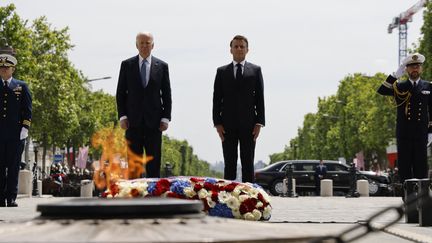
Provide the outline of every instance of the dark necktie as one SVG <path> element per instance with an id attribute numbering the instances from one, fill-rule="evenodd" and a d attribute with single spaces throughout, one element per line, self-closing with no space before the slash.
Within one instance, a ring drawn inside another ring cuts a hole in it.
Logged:
<path id="1" fill-rule="evenodd" d="M 7 81 L 4 81 L 4 85 L 3 86 L 4 88 L 8 87 L 8 85 Z"/>
<path id="2" fill-rule="evenodd" d="M 147 85 L 146 76 L 146 65 L 147 61 L 144 59 L 142 63 L 140 72 L 143 86 L 145 89 Z"/>
<path id="3" fill-rule="evenodd" d="M 413 82 L 413 88 L 415 89 L 417 85 L 417 83 L 415 82 Z"/>
<path id="4" fill-rule="evenodd" d="M 237 69 L 236 72 L 236 80 L 241 80 L 243 77 L 242 70 L 242 66 L 239 62 L 238 64 L 236 64 Z"/>

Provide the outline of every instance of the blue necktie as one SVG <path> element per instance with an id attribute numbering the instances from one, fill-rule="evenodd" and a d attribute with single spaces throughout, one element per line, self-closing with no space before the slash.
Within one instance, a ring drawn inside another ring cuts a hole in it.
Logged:
<path id="1" fill-rule="evenodd" d="M 144 59 L 142 63 L 140 72 L 141 76 L 142 83 L 144 88 L 146 88 L 147 84 L 146 75 L 146 66 L 147 60 Z"/>

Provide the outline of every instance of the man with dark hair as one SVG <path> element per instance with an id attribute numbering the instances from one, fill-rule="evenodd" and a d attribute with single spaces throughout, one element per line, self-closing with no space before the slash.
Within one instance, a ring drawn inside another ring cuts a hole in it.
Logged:
<path id="1" fill-rule="evenodd" d="M 238 145 L 240 142 L 240 156 L 242 168 L 242 182 L 254 182 L 254 155 L 255 145 L 261 129 L 265 124 L 264 99 L 264 90 L 262 73 L 260 67 L 245 60 L 248 49 L 248 41 L 246 37 L 237 34 L 230 42 L 230 51 L 233 57 L 233 61 L 227 65 L 218 68 L 214 84 L 213 103 L 213 123 L 222 142 L 223 153 L 225 165 L 224 172 L 224 178 L 230 180 L 236 180 L 236 175 L 238 152 Z"/>
<path id="2" fill-rule="evenodd" d="M 427 178 L 428 174 L 427 153 L 427 147 L 432 141 L 432 88 L 431 83 L 420 78 L 422 71 L 422 65 L 425 60 L 424 56 L 418 53 L 414 53 L 405 58 L 397 71 L 390 75 L 386 79 L 379 88 L 377 92 L 382 95 L 393 96 L 397 107 L 397 120 L 396 131 L 398 158 L 398 165 L 401 183 L 410 178 Z M 395 82 L 397 79 L 403 76 L 405 72 L 408 74 L 408 80 Z"/>
<path id="3" fill-rule="evenodd" d="M 314 175 L 315 183 L 315 192 L 318 197 L 320 194 L 320 188 L 321 182 L 322 178 L 323 180 L 327 173 L 327 168 L 324 164 L 323 160 L 320 160 L 318 166 L 316 166 Z"/>
<path id="4" fill-rule="evenodd" d="M 152 33 L 138 33 L 136 37 L 136 44 L 139 54 L 122 62 L 119 77 L 116 96 L 118 113 L 121 128 L 126 129 L 126 138 L 129 143 L 129 149 L 136 155 L 142 156 L 145 148 L 145 152 L 146 156 L 152 158 L 146 165 L 146 176 L 156 178 L 160 177 L 161 156 L 162 132 L 168 129 L 168 125 L 171 118 L 171 107 L 172 103 L 168 64 L 150 54 L 154 46 L 154 39 Z"/>
<path id="5" fill-rule="evenodd" d="M 9 54 L 0 54 L 0 75 L 1 79 L 0 90 L 0 207 L 17 207 L 16 199 L 18 190 L 18 186 L 19 166 L 21 158 L 23 141 L 28 135 L 28 130 L 31 122 L 32 108 L 32 103 L 30 91 L 25 83 L 12 77 L 17 61 L 13 55 Z"/>

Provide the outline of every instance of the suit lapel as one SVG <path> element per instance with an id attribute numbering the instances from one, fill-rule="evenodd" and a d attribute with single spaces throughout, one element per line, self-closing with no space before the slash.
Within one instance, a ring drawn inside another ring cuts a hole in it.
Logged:
<path id="1" fill-rule="evenodd" d="M 132 63 L 132 68 L 134 76 L 135 74 L 136 80 L 140 83 L 138 84 L 142 84 L 140 72 L 140 70 L 139 59 L 138 54 L 134 59 Z"/>
<path id="2" fill-rule="evenodd" d="M 152 85 L 153 82 L 155 82 L 155 78 L 157 73 L 159 72 L 160 64 L 158 59 L 152 56 L 151 63 L 150 72 L 149 83 L 146 85 Z"/>

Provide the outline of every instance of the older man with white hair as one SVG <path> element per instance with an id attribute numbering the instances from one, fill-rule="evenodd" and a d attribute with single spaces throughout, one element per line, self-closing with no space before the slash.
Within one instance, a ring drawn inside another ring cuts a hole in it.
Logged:
<path id="1" fill-rule="evenodd" d="M 166 130 L 171 119 L 171 92 L 168 65 L 167 63 L 151 55 L 154 45 L 154 36 L 150 33 L 142 32 L 137 34 L 136 39 L 136 48 L 140 54 L 123 61 L 121 65 L 116 95 L 118 115 L 121 127 L 126 130 L 126 138 L 129 143 L 129 149 L 136 155 L 142 156 L 145 148 L 145 155 L 152 159 L 146 164 L 146 177 L 160 177 L 161 155 L 162 132 Z"/>

